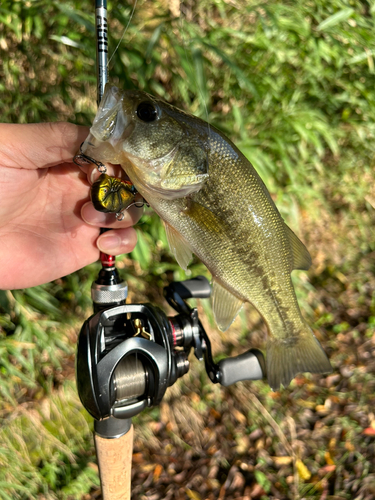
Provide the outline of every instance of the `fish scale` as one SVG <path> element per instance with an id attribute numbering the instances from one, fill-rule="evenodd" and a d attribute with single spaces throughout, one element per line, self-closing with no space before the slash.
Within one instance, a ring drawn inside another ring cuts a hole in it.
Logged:
<path id="1" fill-rule="evenodd" d="M 263 317 L 268 327 L 267 354 L 267 377 L 272 388 L 277 389 L 282 383 L 285 387 L 297 373 L 305 371 L 324 373 L 331 371 L 330 362 L 301 314 L 291 279 L 292 269 L 308 269 L 311 262 L 307 249 L 284 222 L 263 182 L 251 164 L 232 142 L 219 131 L 205 122 L 143 92 L 137 91 L 123 91 L 108 85 L 85 146 L 89 155 L 101 161 L 119 161 L 137 189 L 165 223 L 168 238 L 172 252 L 181 266 L 185 269 L 193 252 L 204 263 L 213 276 L 213 313 L 219 328 L 225 330 L 235 318 L 244 301 L 252 303 Z M 116 124 L 113 128 L 113 113 L 107 113 L 112 104 L 117 110 Z M 153 111 L 142 118 L 142 110 L 145 106 Z M 109 126 L 112 131 L 109 138 Z"/>

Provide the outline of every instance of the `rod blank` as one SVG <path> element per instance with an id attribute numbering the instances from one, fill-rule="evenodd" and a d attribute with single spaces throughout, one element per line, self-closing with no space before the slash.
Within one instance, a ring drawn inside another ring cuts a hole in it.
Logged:
<path id="1" fill-rule="evenodd" d="M 107 4 L 106 0 L 97 0 L 96 3 L 95 17 L 96 31 L 96 48 L 97 86 L 97 104 L 99 105 L 104 92 L 105 86 L 109 79 L 108 72 L 108 35 L 107 12 Z"/>

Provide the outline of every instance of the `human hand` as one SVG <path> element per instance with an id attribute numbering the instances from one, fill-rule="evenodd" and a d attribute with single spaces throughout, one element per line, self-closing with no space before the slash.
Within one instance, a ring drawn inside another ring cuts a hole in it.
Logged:
<path id="1" fill-rule="evenodd" d="M 137 222 L 143 211 L 133 206 L 126 213 L 123 221 L 117 222 L 114 215 L 97 212 L 89 200 L 89 185 L 100 175 L 95 166 L 79 169 L 71 160 L 88 134 L 88 128 L 60 122 L 37 124 L 0 124 L 0 289 L 14 289 L 35 286 L 69 274 L 99 259 L 99 250 L 114 255 L 130 252 L 136 244 L 136 232 L 131 226 Z M 109 167 L 109 175 L 121 176 L 120 167 Z M 116 228 L 99 236 L 99 227 Z"/>

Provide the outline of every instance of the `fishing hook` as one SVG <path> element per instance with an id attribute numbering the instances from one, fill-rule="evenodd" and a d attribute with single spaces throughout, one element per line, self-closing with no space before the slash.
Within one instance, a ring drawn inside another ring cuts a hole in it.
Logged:
<path id="1" fill-rule="evenodd" d="M 82 150 L 83 142 L 80 147 L 80 152 L 74 156 L 73 161 L 77 166 L 81 167 L 86 166 L 90 164 L 95 164 L 100 172 L 102 173 L 106 173 L 107 169 L 105 165 L 101 162 L 83 153 Z"/>
<path id="2" fill-rule="evenodd" d="M 130 207 L 134 206 L 137 208 L 143 208 L 144 206 L 149 207 L 151 207 L 150 206 L 147 201 L 143 198 L 143 199 L 139 201 L 135 201 L 129 205 L 123 210 L 119 212 L 116 213 L 115 217 L 117 221 L 121 221 L 124 219 L 125 215 L 125 211 L 129 209 Z"/>

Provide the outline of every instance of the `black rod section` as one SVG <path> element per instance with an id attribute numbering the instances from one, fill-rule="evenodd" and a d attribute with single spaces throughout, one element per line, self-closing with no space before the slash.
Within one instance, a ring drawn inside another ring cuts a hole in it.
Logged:
<path id="1" fill-rule="evenodd" d="M 108 35 L 107 12 L 107 0 L 95 0 L 95 14 L 96 36 L 96 60 L 97 82 L 97 105 L 99 106 L 101 100 L 104 93 L 106 82 L 107 84 L 109 78 L 108 69 Z M 115 256 L 108 255 L 101 252 L 100 257 L 103 267 L 112 267 L 115 263 Z M 100 235 L 108 229 L 101 228 Z"/>
<path id="2" fill-rule="evenodd" d="M 96 0 L 95 5 L 96 31 L 96 53 L 97 57 L 96 61 L 97 71 L 97 104 L 99 105 L 104 92 L 105 86 L 109 79 L 108 74 L 108 36 L 107 13 L 107 0 Z"/>

